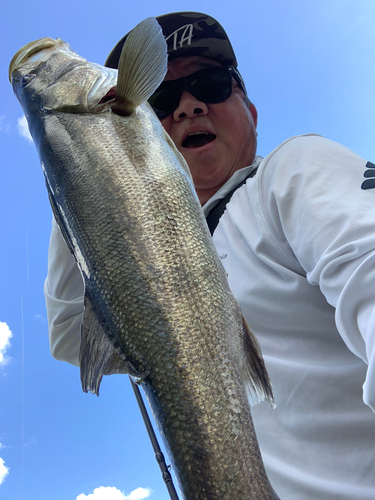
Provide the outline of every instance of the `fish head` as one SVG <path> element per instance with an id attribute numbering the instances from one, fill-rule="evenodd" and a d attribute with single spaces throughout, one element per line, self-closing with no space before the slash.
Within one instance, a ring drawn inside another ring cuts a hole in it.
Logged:
<path id="1" fill-rule="evenodd" d="M 17 52 L 10 63 L 9 76 L 14 92 L 24 111 L 30 127 L 33 116 L 48 112 L 62 112 L 79 113 L 90 112 L 100 101 L 105 94 L 116 85 L 117 77 L 117 70 L 103 67 L 97 64 L 91 63 L 73 51 L 68 44 L 60 39 L 42 38 L 26 45 Z"/>

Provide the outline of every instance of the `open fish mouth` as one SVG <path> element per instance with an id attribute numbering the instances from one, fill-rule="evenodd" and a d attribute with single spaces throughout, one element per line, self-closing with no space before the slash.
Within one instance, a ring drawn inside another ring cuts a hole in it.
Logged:
<path id="1" fill-rule="evenodd" d="M 9 69 L 9 80 L 11 81 L 12 73 L 28 60 L 37 59 L 41 58 L 48 53 L 52 49 L 53 51 L 56 47 L 65 43 L 60 39 L 55 40 L 49 37 L 45 37 L 29 43 L 22 47 L 13 57 L 10 64 Z"/>
<path id="2" fill-rule="evenodd" d="M 216 139 L 216 135 L 211 133 L 203 132 L 196 132 L 198 133 L 191 134 L 187 137 L 186 137 L 182 143 L 182 147 L 187 148 L 198 148 L 203 146 L 215 140 Z"/>

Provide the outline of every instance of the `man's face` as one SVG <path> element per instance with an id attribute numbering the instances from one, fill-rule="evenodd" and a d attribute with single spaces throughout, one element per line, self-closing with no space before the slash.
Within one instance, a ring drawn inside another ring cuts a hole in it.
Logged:
<path id="1" fill-rule="evenodd" d="M 182 94 L 179 105 L 172 114 L 161 120 L 162 125 L 168 133 L 187 162 L 191 172 L 199 199 L 203 205 L 230 177 L 235 171 L 251 164 L 255 156 L 257 144 L 256 126 L 257 122 L 257 112 L 255 106 L 245 102 L 244 95 L 237 83 L 233 79 L 233 90 L 231 96 L 223 102 L 212 104 L 207 104 L 198 100 L 185 90 Z M 170 62 L 165 80 L 174 80 L 211 66 L 220 66 L 215 60 L 198 56 L 177 58 Z"/>

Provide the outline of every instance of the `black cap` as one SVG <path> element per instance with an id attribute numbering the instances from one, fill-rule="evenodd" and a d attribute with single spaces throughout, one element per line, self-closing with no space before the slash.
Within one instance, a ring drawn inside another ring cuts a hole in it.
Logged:
<path id="1" fill-rule="evenodd" d="M 156 19 L 161 26 L 168 46 L 168 53 L 169 59 L 176 57 L 195 56 L 202 56 L 214 59 L 222 65 L 232 65 L 237 67 L 237 61 L 232 46 L 226 33 L 222 26 L 213 18 L 205 14 L 196 12 L 177 12 L 156 17 Z M 109 55 L 104 65 L 113 68 L 117 68 L 122 48 L 128 35 L 127 34 L 118 42 Z"/>

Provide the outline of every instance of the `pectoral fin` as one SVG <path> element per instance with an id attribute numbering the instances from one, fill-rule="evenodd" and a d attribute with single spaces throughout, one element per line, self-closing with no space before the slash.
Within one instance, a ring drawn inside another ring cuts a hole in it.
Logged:
<path id="1" fill-rule="evenodd" d="M 147 100 L 161 83 L 167 71 L 167 46 L 160 26 L 155 18 L 147 18 L 136 26 L 129 34 L 122 50 L 119 62 L 117 86 L 115 103 L 112 105 L 112 109 L 115 113 L 125 116 L 130 115 L 134 110 L 138 106 Z"/>

